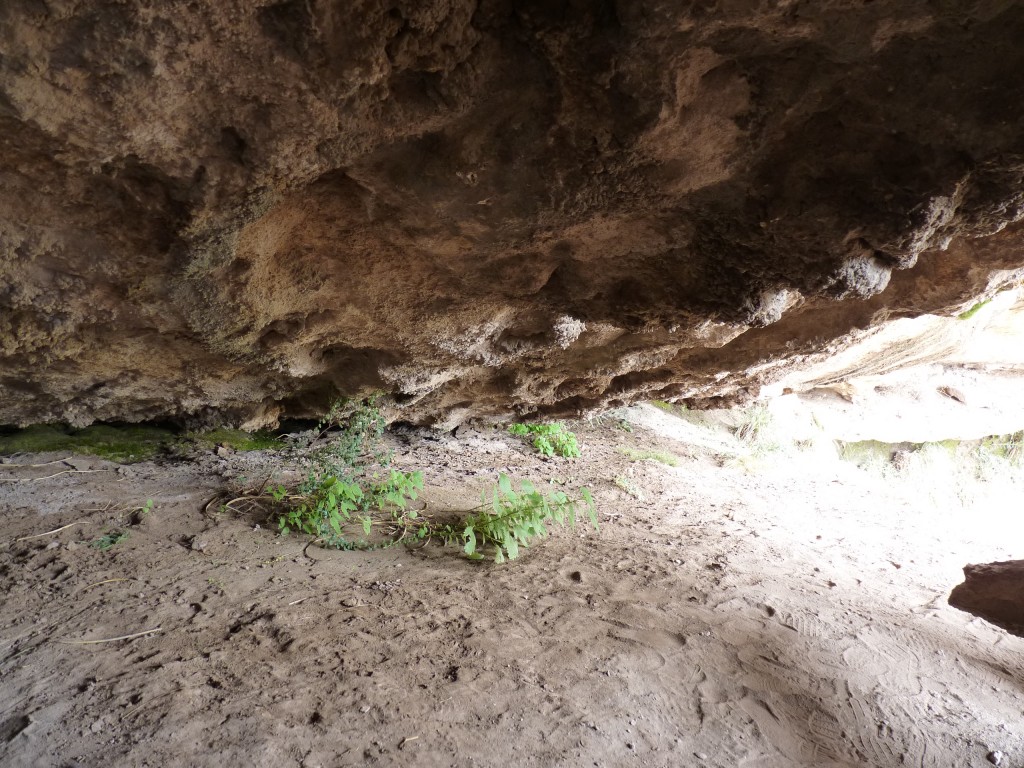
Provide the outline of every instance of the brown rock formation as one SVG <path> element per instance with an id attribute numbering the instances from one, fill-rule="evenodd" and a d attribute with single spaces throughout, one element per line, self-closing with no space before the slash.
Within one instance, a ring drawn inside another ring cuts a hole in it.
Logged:
<path id="1" fill-rule="evenodd" d="M 1024 265 L 1021 227 L 1006 227 L 1024 216 L 1024 6 L 999 0 L 950 4 L 910 0 L 616 2 L 565 0 L 224 1 L 5 0 L 0 18 L 0 423 L 166 418 L 258 424 L 317 410 L 337 395 L 387 390 L 406 406 L 403 418 L 427 422 L 512 412 L 570 413 L 640 397 L 737 398 L 889 316 L 950 310 L 993 286 L 992 272 Z"/>
<path id="2" fill-rule="evenodd" d="M 984 564 L 968 565 L 964 567 L 965 582 L 954 588 L 949 598 L 950 605 L 979 617 L 1019 636 L 1024 637 L 1024 559 Z"/>

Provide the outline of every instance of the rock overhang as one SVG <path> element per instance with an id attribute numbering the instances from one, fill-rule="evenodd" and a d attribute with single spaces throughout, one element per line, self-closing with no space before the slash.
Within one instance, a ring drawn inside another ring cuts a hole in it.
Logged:
<path id="1" fill-rule="evenodd" d="M 476 2 L 445 0 L 377 6 L 295 1 L 248 6 L 206 2 L 174 9 L 144 2 L 45 4 L 23 0 L 0 9 L 0 120 L 3 124 L 0 207 L 0 423 L 158 419 L 264 425 L 284 415 L 310 416 L 338 397 L 388 392 L 411 422 L 452 423 L 474 416 L 569 415 L 643 398 L 685 398 L 697 405 L 747 397 L 778 377 L 849 344 L 885 318 L 956 311 L 994 287 L 992 274 L 1024 266 L 1017 223 L 1024 212 L 1023 10 L 1011 3 L 980 2 L 952 10 L 925 3 L 732 4 Z"/>

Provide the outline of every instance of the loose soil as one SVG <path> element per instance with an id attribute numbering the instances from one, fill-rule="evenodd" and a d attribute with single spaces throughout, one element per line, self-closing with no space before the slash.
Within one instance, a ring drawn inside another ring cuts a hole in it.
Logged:
<path id="1" fill-rule="evenodd" d="M 582 459 L 542 459 L 524 441 L 499 430 L 407 431 L 389 435 L 399 469 L 424 471 L 428 514 L 471 507 L 502 471 L 518 479 L 593 489 L 602 529 L 557 529 L 510 564 L 471 562 L 437 545 L 366 552 L 324 551 L 300 537 L 281 538 L 259 515 L 224 514 L 206 503 L 224 488 L 259 485 L 270 472 L 288 473 L 269 450 L 122 466 L 95 458 L 19 454 L 0 467 L 0 501 L 6 542 L 0 555 L 4 605 L 0 630 L 0 762 L 7 766 L 567 766 L 965 766 L 1024 766 L 1024 641 L 950 607 L 945 602 L 965 563 L 1021 557 L 1021 541 L 1007 534 L 1006 515 L 1020 519 L 1020 508 L 939 498 L 907 477 L 883 477 L 817 453 L 743 449 L 731 435 L 644 405 L 607 420 L 576 426 Z M 679 466 L 626 458 L 623 449 L 676 455 Z M 105 551 L 89 545 L 115 527 L 129 537 Z"/>

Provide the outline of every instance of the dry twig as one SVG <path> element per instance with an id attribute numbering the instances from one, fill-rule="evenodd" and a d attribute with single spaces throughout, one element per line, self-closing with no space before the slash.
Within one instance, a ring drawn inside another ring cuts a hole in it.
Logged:
<path id="1" fill-rule="evenodd" d="M 82 524 L 86 521 L 76 521 L 47 532 L 24 537 L 18 538 L 13 541 L 20 542 L 43 537 L 58 533 L 66 529 L 79 524 Z"/>
<path id="2" fill-rule="evenodd" d="M 118 637 L 93 640 L 62 640 L 57 641 L 66 644 L 82 645 L 97 644 L 133 639 L 147 635 L 158 633 L 163 631 L 161 627 L 151 629 Z"/>
<path id="3" fill-rule="evenodd" d="M 82 470 L 73 469 L 66 470 L 50 475 L 32 478 L 22 478 L 18 479 L 10 478 L 0 478 L 0 483 L 11 483 L 34 482 L 49 479 L 66 474 L 78 474 L 87 473 L 108 472 L 112 470 L 104 469 Z"/>

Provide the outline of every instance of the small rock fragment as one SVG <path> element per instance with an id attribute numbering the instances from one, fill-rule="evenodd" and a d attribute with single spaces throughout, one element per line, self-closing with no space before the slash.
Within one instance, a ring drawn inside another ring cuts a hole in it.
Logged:
<path id="1" fill-rule="evenodd" d="M 967 404 L 967 399 L 965 394 L 960 390 L 951 386 L 941 386 L 937 388 L 938 393 L 962 404 Z"/>

